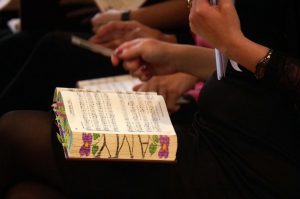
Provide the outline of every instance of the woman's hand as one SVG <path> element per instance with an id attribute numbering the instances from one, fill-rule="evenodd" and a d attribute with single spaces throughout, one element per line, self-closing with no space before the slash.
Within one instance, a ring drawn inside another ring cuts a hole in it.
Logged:
<path id="1" fill-rule="evenodd" d="M 208 0 L 193 0 L 192 9 L 191 7 L 189 18 L 190 22 L 190 26 L 193 32 L 200 35 L 207 41 L 215 47 L 220 49 L 222 52 L 226 52 L 233 44 L 244 38 L 243 34 L 241 31 L 239 18 L 236 11 L 232 0 L 219 0 L 217 5 L 211 5 Z"/>
<path id="2" fill-rule="evenodd" d="M 94 16 L 91 20 L 92 27 L 94 32 L 96 32 L 99 27 L 111 21 L 119 21 L 121 20 L 121 16 L 123 12 L 122 10 L 117 10 L 111 9 L 104 12 L 100 12 L 95 15 Z"/>
<path id="3" fill-rule="evenodd" d="M 175 73 L 177 72 L 175 57 L 173 53 L 174 48 L 171 44 L 152 39 L 137 39 L 132 41 L 125 43 L 118 47 L 115 54 L 111 57 L 113 65 L 118 65 L 121 60 L 125 61 L 123 63 L 124 68 L 130 72 L 133 77 L 139 77 L 143 81 L 149 80 L 152 76 L 157 75 L 165 75 Z"/>
<path id="4" fill-rule="evenodd" d="M 158 76 L 154 76 L 150 79 L 147 81 L 135 86 L 133 89 L 134 91 L 151 92 L 156 92 L 164 97 L 169 112 L 171 113 L 175 112 L 179 110 L 181 105 L 182 104 L 178 103 L 180 98 L 181 97 L 190 89 L 194 87 L 198 80 L 198 78 L 194 76 L 188 74 L 182 73 L 177 73 L 170 75 Z"/>
<path id="5" fill-rule="evenodd" d="M 206 80 L 212 73 L 215 69 L 215 61 L 213 49 L 205 48 L 197 46 L 177 44 L 174 44 L 160 41 L 153 39 L 138 39 L 126 42 L 117 48 L 111 58 L 113 65 L 117 66 L 122 60 L 124 68 L 130 72 L 132 76 L 138 77 L 143 81 L 149 80 L 153 75 L 167 75 L 179 72 L 187 73 L 196 76 L 202 80 Z"/>
<path id="6" fill-rule="evenodd" d="M 239 18 L 234 6 L 232 0 L 219 0 L 217 5 L 210 5 L 208 0 L 194 0 L 190 13 L 189 19 L 191 28 L 193 32 L 200 35 L 207 41 L 215 47 L 219 49 L 231 59 L 242 65 L 250 71 L 255 72 L 257 63 L 269 52 L 269 48 L 261 45 L 255 42 L 250 40 L 244 36 L 241 30 Z"/>
<path id="7" fill-rule="evenodd" d="M 99 27 L 95 34 L 95 35 L 90 38 L 90 41 L 94 43 L 100 44 L 109 48 L 114 49 L 123 43 L 127 41 L 128 41 L 139 38 L 154 38 L 163 41 L 176 43 L 176 37 L 175 35 L 171 35 L 165 34 L 155 29 L 146 26 L 136 21 L 112 21 L 100 27 Z"/>

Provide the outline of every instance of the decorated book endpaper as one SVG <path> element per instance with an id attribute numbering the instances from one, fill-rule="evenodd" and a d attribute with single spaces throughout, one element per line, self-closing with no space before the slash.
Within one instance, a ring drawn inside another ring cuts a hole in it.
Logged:
<path id="1" fill-rule="evenodd" d="M 175 161 L 177 148 L 177 137 L 173 127 L 164 101 L 162 97 L 153 93 L 129 92 L 103 91 L 90 91 L 82 89 L 75 89 L 57 88 L 55 92 L 53 108 L 56 115 L 57 125 L 59 129 L 58 138 L 63 146 L 66 158 L 71 159 L 88 159 L 125 160 L 148 161 Z"/>

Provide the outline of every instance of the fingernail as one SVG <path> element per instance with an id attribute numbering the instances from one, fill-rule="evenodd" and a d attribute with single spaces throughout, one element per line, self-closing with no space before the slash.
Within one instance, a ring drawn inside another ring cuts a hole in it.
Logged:
<path id="1" fill-rule="evenodd" d="M 149 72 L 148 69 L 148 68 L 145 64 L 141 66 L 143 68 L 141 70 L 146 73 Z"/>
<path id="2" fill-rule="evenodd" d="M 115 54 L 118 58 L 119 57 L 122 55 L 123 51 L 122 49 L 116 49 Z"/>

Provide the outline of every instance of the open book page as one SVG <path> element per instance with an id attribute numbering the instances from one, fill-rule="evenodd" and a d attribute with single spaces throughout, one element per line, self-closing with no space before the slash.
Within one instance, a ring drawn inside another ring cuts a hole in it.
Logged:
<path id="1" fill-rule="evenodd" d="M 105 77 L 92 79 L 86 80 L 82 80 L 77 82 L 77 87 L 79 88 L 91 90 L 97 91 L 95 90 L 104 90 L 125 91 L 132 91 L 133 87 L 143 82 L 137 78 L 133 77 L 130 75 L 119 75 L 117 76 Z M 189 100 L 185 99 L 183 96 L 178 99 L 178 103 L 180 104 L 184 104 L 189 103 Z"/>
<path id="2" fill-rule="evenodd" d="M 82 80 L 77 82 L 77 87 L 92 90 L 106 90 L 125 91 L 132 91 L 132 88 L 138 84 L 142 83 L 141 82 L 138 78 L 133 77 L 129 75 L 120 75 L 116 76 L 107 77 L 92 79 L 86 80 Z"/>
<path id="3" fill-rule="evenodd" d="M 0 0 L 0 10 L 2 10 L 10 1 L 11 0 Z"/>
<path id="4" fill-rule="evenodd" d="M 57 88 L 55 94 L 53 107 L 59 132 L 57 136 L 63 147 L 66 159 L 70 159 L 109 160 L 146 161 L 172 162 L 176 161 L 177 141 L 177 137 L 169 117 L 163 98 L 159 95 L 139 92 L 89 91 L 83 89 Z"/>
<path id="5" fill-rule="evenodd" d="M 171 123 L 165 103 L 162 97 L 157 95 L 137 93 L 111 92 L 82 92 L 62 91 L 61 94 L 64 101 L 65 109 L 70 127 L 73 132 L 97 132 L 101 133 L 112 132 L 122 134 L 124 133 L 133 134 L 137 133 L 142 134 L 144 133 L 149 134 L 153 132 L 165 135 L 172 134 L 176 134 Z"/>
<path id="6" fill-rule="evenodd" d="M 109 9 L 126 10 L 133 10 L 138 8 L 146 1 L 144 0 L 95 0 L 95 1 L 97 5 L 101 11 L 105 11 Z"/>

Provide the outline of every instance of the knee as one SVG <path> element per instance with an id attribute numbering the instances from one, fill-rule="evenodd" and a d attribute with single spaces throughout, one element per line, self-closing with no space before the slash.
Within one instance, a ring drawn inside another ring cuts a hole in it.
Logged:
<path id="1" fill-rule="evenodd" d="M 0 117 L 0 146 L 1 146 L 7 145 L 13 143 L 16 138 L 14 137 L 17 136 L 15 132 L 16 132 L 20 122 L 20 115 L 22 115 L 22 111 L 13 111 L 6 113 Z"/>
<path id="2" fill-rule="evenodd" d="M 12 127 L 14 123 L 13 120 L 15 114 L 14 110 L 13 112 L 9 112 L 1 116 L 0 121 L 0 142 L 4 141 L 5 143 L 7 140 L 7 135 L 10 130 Z"/>

